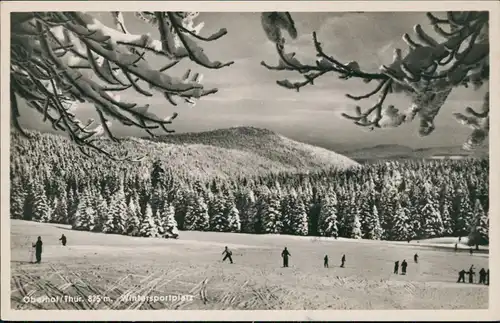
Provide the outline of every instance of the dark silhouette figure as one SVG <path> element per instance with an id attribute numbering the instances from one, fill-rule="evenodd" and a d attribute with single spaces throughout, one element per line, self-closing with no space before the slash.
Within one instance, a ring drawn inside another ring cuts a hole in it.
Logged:
<path id="1" fill-rule="evenodd" d="M 486 271 L 483 267 L 479 272 L 479 284 L 485 284 L 486 282 Z"/>
<path id="2" fill-rule="evenodd" d="M 288 250 L 287 247 L 285 247 L 281 254 L 281 255 L 283 259 L 283 267 L 288 267 L 288 260 L 291 255 Z"/>
<path id="3" fill-rule="evenodd" d="M 459 276 L 457 282 L 458 283 L 462 282 L 465 283 L 465 277 L 466 271 L 462 269 L 459 273 Z"/>
<path id="4" fill-rule="evenodd" d="M 459 237 L 458 241 L 461 242 L 461 238 L 463 237 Z"/>
<path id="5" fill-rule="evenodd" d="M 488 285 L 489 285 L 490 281 L 490 273 L 489 268 L 486 272 L 485 280 L 485 284 Z"/>
<path id="6" fill-rule="evenodd" d="M 66 247 L 67 240 L 64 234 L 63 233 L 60 239 L 59 239 L 64 247 L 65 245 Z"/>
<path id="7" fill-rule="evenodd" d="M 40 263 L 41 262 L 42 248 L 43 243 L 40 236 L 37 238 L 37 242 L 34 245 L 35 249 L 36 263 Z"/>
<path id="8" fill-rule="evenodd" d="M 402 275 L 406 275 L 406 270 L 408 265 L 406 261 L 407 260 L 403 260 L 402 265 L 401 263 Z"/>
<path id="9" fill-rule="evenodd" d="M 328 255 L 325 255 L 324 260 L 324 268 L 329 268 L 328 261 Z"/>
<path id="10" fill-rule="evenodd" d="M 457 252 L 458 248 L 458 244 L 456 243 L 455 242 L 454 251 Z"/>
<path id="11" fill-rule="evenodd" d="M 225 246 L 225 248 L 222 254 L 224 255 L 224 258 L 222 259 L 223 263 L 226 259 L 229 259 L 230 263 L 233 264 L 232 256 L 232 252 L 229 250 L 227 246 Z"/>
<path id="12" fill-rule="evenodd" d="M 344 254 L 341 259 L 341 266 L 339 267 L 344 268 L 346 259 L 345 254 Z"/>
<path id="13" fill-rule="evenodd" d="M 394 274 L 398 274 L 399 270 L 399 261 L 396 261 L 394 264 Z"/>
<path id="14" fill-rule="evenodd" d="M 474 281 L 474 276 L 475 274 L 473 265 L 472 264 L 468 272 L 469 280 L 468 278 L 469 283 L 473 283 Z"/>
<path id="15" fill-rule="evenodd" d="M 418 263 L 418 256 L 419 258 L 418 254 L 415 254 L 414 257 L 414 262 L 417 263 Z"/>
<path id="16" fill-rule="evenodd" d="M 473 249 L 472 246 L 469 250 L 470 255 L 473 255 Z"/>

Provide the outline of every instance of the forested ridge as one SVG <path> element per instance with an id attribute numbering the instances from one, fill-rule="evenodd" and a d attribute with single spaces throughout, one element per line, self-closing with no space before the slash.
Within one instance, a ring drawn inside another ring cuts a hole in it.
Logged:
<path id="1" fill-rule="evenodd" d="M 194 176 L 189 171 L 189 164 L 182 171 L 165 158 L 155 157 L 165 144 L 156 142 L 157 148 L 146 147 L 148 141 L 138 141 L 132 146 L 124 146 L 120 148 L 148 152 L 150 158 L 142 162 L 117 162 L 108 160 L 104 157 L 88 158 L 82 154 L 63 137 L 32 132 L 32 140 L 26 140 L 13 133 L 11 138 L 11 218 L 71 224 L 74 229 L 109 233 L 156 237 L 175 227 L 184 230 L 307 235 L 392 240 L 420 239 L 443 236 L 464 236 L 470 234 L 475 244 L 488 244 L 488 189 L 489 159 L 477 159 L 429 161 L 420 160 L 384 161 L 359 167 L 328 167 L 304 171 L 276 171 L 233 174 L 221 177 L 216 173 Z M 251 167 L 252 160 L 240 168 Z"/>

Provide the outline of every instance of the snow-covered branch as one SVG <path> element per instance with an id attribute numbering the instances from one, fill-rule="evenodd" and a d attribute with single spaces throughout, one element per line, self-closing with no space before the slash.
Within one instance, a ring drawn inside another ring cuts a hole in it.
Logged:
<path id="1" fill-rule="evenodd" d="M 415 40 L 408 34 L 401 36 L 409 48 L 404 56 L 401 49 L 395 48 L 392 62 L 389 66 L 382 65 L 377 73 L 362 71 L 359 63 L 355 61 L 344 63 L 325 52 L 314 31 L 313 40 L 317 58 L 316 64 L 305 64 L 298 59 L 295 53 L 287 53 L 285 49 L 285 40 L 281 35 L 281 30 L 287 30 L 294 39 L 296 32 L 292 17 L 287 13 L 262 13 L 262 25 L 269 39 L 275 43 L 279 61 L 276 67 L 264 62 L 260 63 L 269 70 L 278 71 L 295 71 L 306 79 L 294 82 L 286 79 L 277 81 L 280 86 L 298 91 L 309 84 L 313 85 L 315 80 L 323 75 L 336 74 L 342 81 L 354 78 L 361 79 L 366 83 L 376 80 L 379 84 L 366 94 L 357 95 L 347 94 L 348 98 L 359 101 L 379 94 L 379 99 L 375 105 L 364 111 L 357 105 L 355 115 L 343 114 L 345 118 L 353 120 L 355 124 L 371 128 L 396 127 L 405 122 L 411 122 L 417 114 L 420 119 L 419 135 L 426 136 L 432 133 L 435 128 L 434 119 L 453 89 L 459 86 L 472 86 L 476 90 L 489 80 L 489 19 L 488 12 L 448 12 L 445 18 L 439 18 L 430 13 L 427 14 L 430 26 L 444 41 L 431 36 L 421 25 L 414 26 Z M 464 149 L 470 149 L 484 142 L 488 133 L 488 109 L 478 113 L 469 108 L 465 111 L 473 116 L 467 117 L 462 114 L 456 114 L 456 118 L 469 126 L 474 127 L 474 131 L 464 145 Z M 411 105 L 407 111 L 401 112 L 392 105 L 385 106 L 384 101 L 390 93 L 404 93 L 411 99 Z"/>
<path id="2" fill-rule="evenodd" d="M 112 156 L 102 148 L 98 139 L 104 134 L 114 142 L 120 142 L 112 133 L 110 117 L 124 125 L 142 128 L 153 137 L 153 129 L 161 129 L 167 133 L 174 131 L 166 127 L 178 116 L 176 112 L 165 118 L 157 116 L 149 111 L 149 105 L 139 106 L 135 103 L 121 100 L 119 93 L 131 89 L 145 96 L 154 96 L 153 91 L 159 92 L 172 106 L 177 106 L 177 98 L 192 105 L 200 98 L 218 92 L 215 88 L 205 88 L 201 82 L 202 76 L 196 73 L 191 76 L 189 72 L 181 77 L 170 75 L 170 69 L 183 59 L 188 58 L 197 65 L 213 69 L 218 69 L 232 64 L 211 61 L 203 50 L 193 39 L 205 41 L 215 41 L 227 33 L 225 28 L 210 36 L 200 36 L 203 22 L 195 26 L 193 22 L 198 13 L 168 12 L 143 12 L 135 14 L 160 30 L 161 38 L 156 40 L 149 34 L 132 34 L 121 12 L 111 12 L 115 28 L 108 27 L 91 14 L 83 12 L 38 12 L 29 14 L 16 12 L 12 15 L 11 52 L 11 97 L 12 125 L 24 134 L 18 121 L 20 98 L 26 101 L 27 105 L 43 115 L 43 120 L 51 122 L 53 128 L 67 133 L 83 152 L 88 153 L 88 148 L 105 154 L 112 158 L 131 160 L 128 156 L 123 157 Z M 88 128 L 94 121 L 82 123 L 69 108 L 75 102 L 92 103 L 101 123 L 92 129 Z M 161 69 L 151 67 L 145 59 L 146 51 L 165 58 L 169 62 Z"/>

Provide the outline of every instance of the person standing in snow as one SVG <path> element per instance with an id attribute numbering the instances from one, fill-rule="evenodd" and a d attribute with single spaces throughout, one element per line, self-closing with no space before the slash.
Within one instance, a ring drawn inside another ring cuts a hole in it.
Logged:
<path id="1" fill-rule="evenodd" d="M 291 255 L 288 250 L 287 247 L 285 247 L 281 254 L 281 255 L 283 259 L 283 267 L 286 268 L 288 267 L 288 260 Z"/>
<path id="2" fill-rule="evenodd" d="M 403 260 L 402 264 L 401 265 L 402 271 L 402 275 L 406 275 L 406 270 L 408 265 L 406 261 L 407 260 Z"/>
<path id="3" fill-rule="evenodd" d="M 224 255 L 224 258 L 222 259 L 223 263 L 226 259 L 229 259 L 230 263 L 233 264 L 232 256 L 232 252 L 229 250 L 227 246 L 226 245 L 225 249 L 222 254 Z"/>
<path id="4" fill-rule="evenodd" d="M 59 239 L 64 247 L 65 245 L 66 247 L 67 239 L 63 233 L 60 239 Z"/>
<path id="5" fill-rule="evenodd" d="M 40 263 L 41 262 L 42 248 L 43 243 L 40 236 L 39 235 L 37 241 L 34 245 L 35 249 L 36 263 Z"/>

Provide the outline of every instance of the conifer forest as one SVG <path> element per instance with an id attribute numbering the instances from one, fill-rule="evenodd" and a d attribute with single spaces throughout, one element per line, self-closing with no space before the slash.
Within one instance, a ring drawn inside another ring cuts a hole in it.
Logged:
<path id="1" fill-rule="evenodd" d="M 341 169 L 326 169 L 304 172 L 277 172 L 251 176 L 221 177 L 179 172 L 166 162 L 151 158 L 138 162 L 114 161 L 98 154 L 91 160 L 77 149 L 66 144 L 67 149 L 59 149 L 68 140 L 59 136 L 44 136 L 39 134 L 30 140 L 21 141 L 18 134 L 13 133 L 11 147 L 11 185 L 10 208 L 11 218 L 42 222 L 70 224 L 72 229 L 144 237 L 165 237 L 166 232 L 175 228 L 183 230 L 336 237 L 401 241 L 448 236 L 469 236 L 470 243 L 479 245 L 488 244 L 488 187 L 489 159 L 384 161 Z"/>

